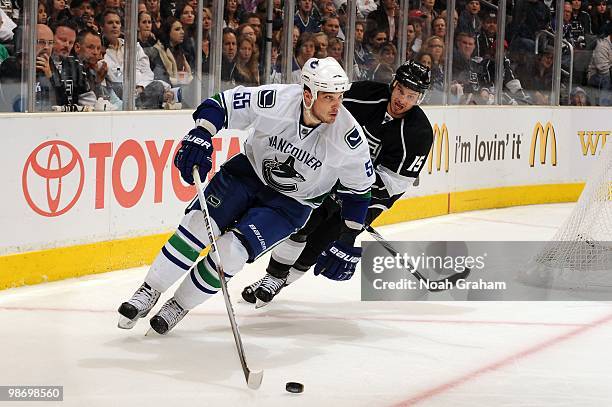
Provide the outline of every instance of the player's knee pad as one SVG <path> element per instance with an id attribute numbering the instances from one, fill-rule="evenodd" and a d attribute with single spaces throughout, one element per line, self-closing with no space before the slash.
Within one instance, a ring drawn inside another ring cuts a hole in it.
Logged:
<path id="1" fill-rule="evenodd" d="M 246 263 L 249 257 L 248 251 L 237 235 L 233 232 L 229 231 L 217 239 L 216 244 L 219 251 L 219 256 L 225 273 L 228 277 L 232 277 L 242 269 Z M 207 257 L 215 264 L 217 260 L 217 256 L 210 252 Z"/>
<path id="2" fill-rule="evenodd" d="M 190 242 L 195 246 L 201 247 L 200 250 L 209 245 L 210 243 L 206 229 L 203 213 L 198 210 L 193 210 L 186 213 L 180 222 L 178 228 L 178 233 L 182 234 L 186 241 Z M 211 218 L 210 220 L 213 231 L 215 237 L 220 235 L 220 231 L 215 221 Z"/>

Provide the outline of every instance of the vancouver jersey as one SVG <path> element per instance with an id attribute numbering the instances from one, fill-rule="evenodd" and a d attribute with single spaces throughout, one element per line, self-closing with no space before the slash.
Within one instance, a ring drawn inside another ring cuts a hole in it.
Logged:
<path id="1" fill-rule="evenodd" d="M 194 114 L 195 123 L 209 130 L 212 122 L 219 131 L 218 121 L 222 121 L 222 127 L 247 130 L 249 133 L 244 144 L 244 152 L 261 181 L 274 189 L 311 207 L 317 207 L 339 180 L 338 191 L 350 194 L 368 195 L 375 178 L 367 143 L 360 126 L 342 105 L 333 124 L 323 123 L 313 128 L 303 126 L 301 119 L 303 91 L 301 85 L 268 85 L 258 87 L 237 87 L 223 92 L 203 102 Z M 212 102 L 221 107 L 224 117 L 218 118 L 206 108 Z"/>
<path id="2" fill-rule="evenodd" d="M 428 118 L 419 106 L 412 107 L 403 118 L 394 120 L 387 112 L 387 107 L 390 97 L 389 85 L 368 81 L 354 82 L 350 90 L 345 92 L 343 104 L 361 125 L 368 142 L 371 156 L 376 172 L 376 180 L 372 188 L 372 205 L 377 205 L 383 210 L 390 208 L 394 201 L 398 199 L 417 178 L 426 161 L 433 142 L 433 130 Z"/>

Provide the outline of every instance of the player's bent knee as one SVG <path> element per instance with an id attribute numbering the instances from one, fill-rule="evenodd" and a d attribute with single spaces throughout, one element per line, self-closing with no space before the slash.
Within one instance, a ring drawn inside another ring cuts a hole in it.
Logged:
<path id="1" fill-rule="evenodd" d="M 178 227 L 178 232 L 198 246 L 205 247 L 211 243 L 208 238 L 204 221 L 204 217 L 200 211 L 191 211 L 184 215 Z M 215 221 L 211 217 L 211 225 L 215 236 L 220 236 L 220 231 Z"/>

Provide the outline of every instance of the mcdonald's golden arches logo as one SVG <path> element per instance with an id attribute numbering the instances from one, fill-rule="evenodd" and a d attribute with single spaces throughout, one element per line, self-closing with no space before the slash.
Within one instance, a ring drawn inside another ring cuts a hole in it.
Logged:
<path id="1" fill-rule="evenodd" d="M 443 123 L 441 127 L 436 123 L 433 128 L 433 143 L 428 156 L 428 173 L 432 174 L 433 166 L 433 162 L 434 150 L 436 157 L 436 167 L 439 172 L 442 166 L 442 156 L 444 156 L 444 171 L 449 172 L 449 149 L 448 130 L 446 124 Z"/>
<path id="2" fill-rule="evenodd" d="M 540 163 L 545 165 L 546 159 L 546 153 L 548 144 L 549 136 L 551 140 L 550 144 L 551 158 L 551 165 L 556 167 L 557 161 L 556 137 L 554 128 L 551 122 L 547 122 L 544 126 L 538 121 L 535 126 L 532 135 L 530 150 L 529 165 L 534 168 L 536 149 L 538 137 L 540 142 L 539 147 Z"/>

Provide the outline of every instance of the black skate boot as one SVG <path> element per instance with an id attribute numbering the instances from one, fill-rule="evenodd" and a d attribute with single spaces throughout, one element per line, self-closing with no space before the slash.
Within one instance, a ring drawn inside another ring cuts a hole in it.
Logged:
<path id="1" fill-rule="evenodd" d="M 256 304 L 256 299 L 255 292 L 260 285 L 264 278 L 262 278 L 248 286 L 244 288 L 241 294 L 242 298 L 247 302 L 252 304 Z"/>
<path id="2" fill-rule="evenodd" d="M 130 329 L 134 327 L 138 319 L 146 316 L 157 302 L 161 294 L 161 292 L 154 289 L 145 282 L 139 287 L 130 300 L 121 304 L 118 310 L 120 314 L 120 318 L 117 326 L 122 329 Z"/>
<path id="3" fill-rule="evenodd" d="M 151 318 L 150 323 L 151 327 L 159 334 L 163 335 L 170 331 L 175 326 L 176 326 L 189 311 L 180 306 L 177 301 L 173 297 L 166 302 L 158 312 L 156 315 Z"/>
<path id="4" fill-rule="evenodd" d="M 271 275 L 267 273 L 261 281 L 258 288 L 255 290 L 256 304 L 256 308 L 262 307 L 268 304 L 280 291 L 284 287 L 286 283 L 287 278 L 278 278 Z"/>

